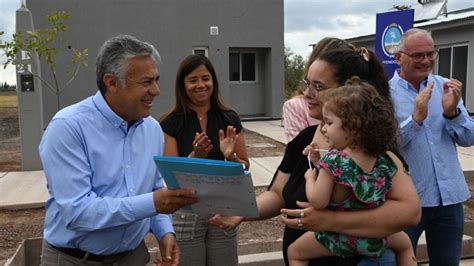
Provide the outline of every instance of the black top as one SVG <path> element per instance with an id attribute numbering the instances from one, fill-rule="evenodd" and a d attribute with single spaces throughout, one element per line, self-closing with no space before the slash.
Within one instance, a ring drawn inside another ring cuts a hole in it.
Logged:
<path id="1" fill-rule="evenodd" d="M 193 150 L 193 143 L 196 132 L 201 133 L 202 131 L 196 112 L 192 110 L 188 115 L 175 113 L 168 116 L 160 123 L 163 130 L 166 134 L 175 138 L 178 144 L 178 152 L 179 156 L 184 157 L 188 156 Z M 236 128 L 237 133 L 242 132 L 242 125 L 239 117 L 237 113 L 233 111 L 219 111 L 212 107 L 207 113 L 207 127 L 205 131 L 213 146 L 212 150 L 208 154 L 207 159 L 224 160 L 224 156 L 220 150 L 219 143 L 219 137 L 218 133 L 219 129 L 223 129 L 226 133 L 226 127 L 230 125 Z"/>
<path id="2" fill-rule="evenodd" d="M 308 168 L 308 164 L 307 157 L 302 154 L 302 152 L 306 146 L 310 144 L 318 126 L 310 126 L 302 131 L 290 142 L 287 145 L 284 156 L 281 163 L 277 169 L 290 175 L 288 181 L 283 190 L 283 197 L 285 201 L 285 207 L 291 209 L 301 209 L 296 205 L 296 201 L 308 202 L 305 192 L 305 180 L 304 175 Z M 359 255 L 354 257 L 345 258 L 337 257 L 325 257 L 311 260 L 309 265 L 357 265 L 360 259 Z M 287 250 L 290 244 L 294 242 L 298 238 L 307 231 L 297 229 L 293 229 L 285 226 L 283 241 L 283 252 L 285 263 L 288 266 L 287 254 Z M 272 186 L 273 180 L 269 187 L 270 188 Z M 276 172 L 274 178 L 275 180 Z"/>

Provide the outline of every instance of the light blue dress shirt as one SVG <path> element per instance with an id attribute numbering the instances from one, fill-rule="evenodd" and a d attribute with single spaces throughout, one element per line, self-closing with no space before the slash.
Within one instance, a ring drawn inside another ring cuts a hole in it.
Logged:
<path id="1" fill-rule="evenodd" d="M 128 123 L 112 111 L 101 94 L 99 91 L 94 95 L 76 104 L 65 108 L 57 113 L 49 124 L 40 143 L 39 150 L 48 184 L 49 198 L 46 204 L 46 213 L 44 231 L 44 239 L 54 246 L 76 248 L 96 254 L 107 255 L 135 249 L 151 229 L 159 241 L 165 233 L 174 232 L 170 215 L 158 214 L 155 210 L 152 191 L 163 187 L 163 180 L 153 160 L 153 156 L 162 155 L 164 146 L 164 135 L 158 122 L 151 116 L 138 121 L 128 128 Z"/>
<path id="2" fill-rule="evenodd" d="M 390 81 L 391 93 L 395 108 L 397 118 L 400 124 L 400 151 L 409 166 L 410 171 L 423 207 L 445 206 L 463 202 L 471 197 L 457 156 L 456 145 L 465 146 L 474 145 L 474 120 L 470 118 L 461 100 L 457 106 L 461 112 L 456 118 L 450 120 L 443 117 L 442 97 L 443 93 L 443 83 L 448 80 L 440 76 L 430 74 L 427 79 L 420 86 L 420 92 L 424 90 L 429 82 L 434 82 L 433 92 L 428 104 L 428 117 L 419 125 L 412 119 L 415 103 L 415 99 L 418 94 L 415 88 L 400 76 L 397 70 Z"/>

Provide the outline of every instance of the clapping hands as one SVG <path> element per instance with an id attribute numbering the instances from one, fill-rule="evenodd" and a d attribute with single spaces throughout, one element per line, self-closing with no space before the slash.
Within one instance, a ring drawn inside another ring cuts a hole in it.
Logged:
<path id="1" fill-rule="evenodd" d="M 209 152 L 212 150 L 213 146 L 210 140 L 205 132 L 200 132 L 202 133 L 197 133 L 195 134 L 195 138 L 193 142 L 193 157 L 200 158 L 206 158 Z"/>
<path id="2" fill-rule="evenodd" d="M 459 81 L 454 79 L 448 81 L 443 84 L 443 90 L 442 103 L 443 111 L 444 115 L 448 117 L 454 117 L 457 113 L 457 106 L 461 98 L 462 94 L 462 88 L 463 84 Z M 413 120 L 420 124 L 425 120 L 428 114 L 428 104 L 431 98 L 432 93 L 434 85 L 431 81 L 424 90 L 419 93 L 415 100 L 415 106 L 413 114 Z"/>
<path id="3" fill-rule="evenodd" d="M 463 84 L 459 81 L 455 79 L 448 81 L 443 84 L 443 99 L 442 101 L 443 109 L 445 116 L 452 117 L 456 115 L 457 113 L 457 106 L 461 98 L 462 94 L 462 88 Z"/>
<path id="4" fill-rule="evenodd" d="M 231 160 L 235 159 L 233 158 L 235 154 L 235 146 L 238 135 L 235 127 L 231 126 L 227 126 L 225 134 L 223 129 L 219 130 L 220 149 L 222 153 L 227 160 Z"/>

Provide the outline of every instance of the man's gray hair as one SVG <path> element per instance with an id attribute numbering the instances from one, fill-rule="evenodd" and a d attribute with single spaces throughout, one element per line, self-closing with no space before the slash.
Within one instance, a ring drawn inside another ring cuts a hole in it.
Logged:
<path id="1" fill-rule="evenodd" d="M 99 50 L 96 63 L 96 77 L 97 85 L 102 94 L 104 95 L 106 91 L 106 87 L 103 81 L 103 76 L 109 72 L 118 78 L 123 86 L 125 83 L 125 76 L 127 72 L 129 64 L 128 59 L 141 56 L 150 56 L 158 66 L 161 61 L 160 55 L 154 47 L 154 46 L 147 42 L 143 42 L 132 36 L 128 35 L 119 35 L 106 41 Z"/>
<path id="2" fill-rule="evenodd" d="M 398 45 L 396 52 L 405 51 L 406 42 L 407 38 L 411 35 L 418 34 L 420 33 L 425 35 L 431 39 L 432 39 L 431 32 L 422 29 L 416 28 L 412 28 L 408 30 L 402 35 L 402 36 Z"/>

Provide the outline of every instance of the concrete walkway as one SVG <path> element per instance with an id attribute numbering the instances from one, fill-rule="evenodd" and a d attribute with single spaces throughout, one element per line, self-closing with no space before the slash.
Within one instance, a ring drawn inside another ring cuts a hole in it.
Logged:
<path id="1" fill-rule="evenodd" d="M 23 172 L 14 172 L 0 173 L 0 209 L 17 209 L 36 208 L 44 206 L 48 196 L 46 185 L 46 179 L 43 171 L 25 171 Z"/>

